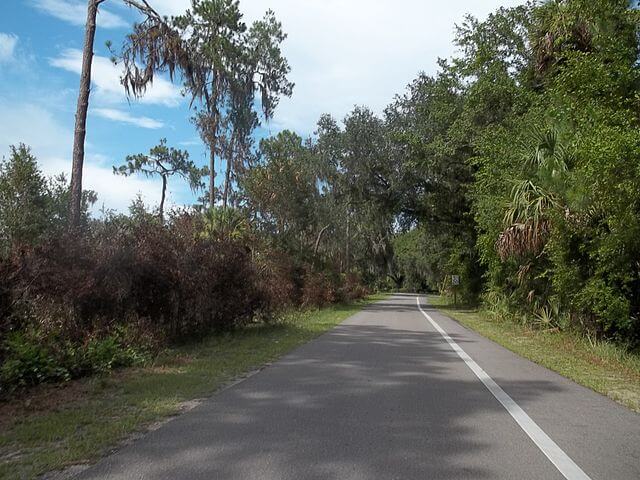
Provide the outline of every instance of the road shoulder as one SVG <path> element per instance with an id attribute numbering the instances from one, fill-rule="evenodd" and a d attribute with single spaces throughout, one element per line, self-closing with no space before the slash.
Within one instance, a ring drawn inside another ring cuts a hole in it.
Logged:
<path id="1" fill-rule="evenodd" d="M 466 327 L 517 354 L 551 370 L 579 384 L 604 395 L 635 412 L 640 412 L 640 355 L 627 352 L 621 347 L 605 342 L 591 342 L 586 338 L 563 332 L 538 330 L 508 321 L 493 320 L 479 310 L 465 307 L 457 308 L 445 304 L 442 298 L 437 296 L 428 296 L 428 303 Z"/>

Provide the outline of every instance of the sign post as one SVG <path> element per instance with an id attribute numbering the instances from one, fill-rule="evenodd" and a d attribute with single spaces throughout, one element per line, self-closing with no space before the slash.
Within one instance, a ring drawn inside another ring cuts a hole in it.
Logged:
<path id="1" fill-rule="evenodd" d="M 451 275 L 451 281 L 454 297 L 454 306 L 457 306 L 457 291 L 458 287 L 460 284 L 460 276 L 458 275 Z"/>

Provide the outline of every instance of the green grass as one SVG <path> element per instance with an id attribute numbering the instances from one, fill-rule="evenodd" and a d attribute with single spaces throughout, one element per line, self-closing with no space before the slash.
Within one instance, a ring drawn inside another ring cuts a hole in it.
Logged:
<path id="1" fill-rule="evenodd" d="M 180 412 L 190 400 L 207 397 L 229 382 L 279 357 L 331 328 L 359 310 L 366 303 L 384 298 L 382 294 L 348 305 L 338 305 L 319 310 L 287 314 L 280 322 L 270 325 L 255 325 L 227 335 L 209 337 L 199 343 L 167 350 L 148 366 L 123 370 L 104 377 L 95 377 L 69 383 L 60 387 L 44 387 L 19 403 L 0 405 L 0 478 L 34 478 L 40 474 L 75 464 L 94 460 L 109 449 L 155 422 Z"/>
<path id="2" fill-rule="evenodd" d="M 516 353 L 550 369 L 614 400 L 636 412 L 640 412 L 640 355 L 628 351 L 621 346 L 605 341 L 593 341 L 571 332 L 545 331 L 536 329 L 507 320 L 495 320 L 483 312 L 476 309 L 461 307 L 455 308 L 447 303 L 441 296 L 429 296 L 429 302 L 443 312 L 473 330 Z"/>

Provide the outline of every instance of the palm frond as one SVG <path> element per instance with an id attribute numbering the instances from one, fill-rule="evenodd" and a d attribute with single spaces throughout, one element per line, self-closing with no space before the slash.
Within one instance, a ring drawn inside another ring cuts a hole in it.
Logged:
<path id="1" fill-rule="evenodd" d="M 528 221 L 524 223 L 516 223 L 509 226 L 500 234 L 496 243 L 496 248 L 499 255 L 503 261 L 511 257 L 523 257 L 529 254 L 537 254 L 541 252 L 547 240 L 549 231 L 549 222 L 543 218 L 536 223 L 532 221 Z"/>

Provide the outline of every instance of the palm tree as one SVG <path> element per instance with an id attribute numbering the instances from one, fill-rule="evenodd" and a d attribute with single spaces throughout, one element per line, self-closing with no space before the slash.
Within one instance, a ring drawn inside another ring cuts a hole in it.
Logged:
<path id="1" fill-rule="evenodd" d="M 574 161 L 568 149 L 559 140 L 556 128 L 546 130 L 535 130 L 533 135 L 535 148 L 525 155 L 523 165 L 526 178 L 515 183 L 512 189 L 509 204 L 503 220 L 504 228 L 496 243 L 497 250 L 502 260 L 512 256 L 522 257 L 528 254 L 539 254 L 545 246 L 551 225 L 551 212 L 555 209 L 567 209 L 564 198 L 567 187 L 566 177 L 568 166 Z"/>
<path id="2" fill-rule="evenodd" d="M 238 240 L 247 237 L 250 233 L 251 227 L 247 218 L 240 209 L 225 207 L 210 207 L 204 215 L 204 225 L 201 237 L 217 240 Z"/>
<path id="3" fill-rule="evenodd" d="M 562 61 L 564 53 L 568 50 L 586 52 L 591 51 L 593 44 L 593 37 L 599 25 L 585 15 L 582 6 L 577 4 L 579 2 L 568 2 L 564 0 L 550 0 L 535 10 L 537 27 L 534 31 L 532 44 L 535 57 L 536 73 L 543 78 L 554 66 Z"/>

